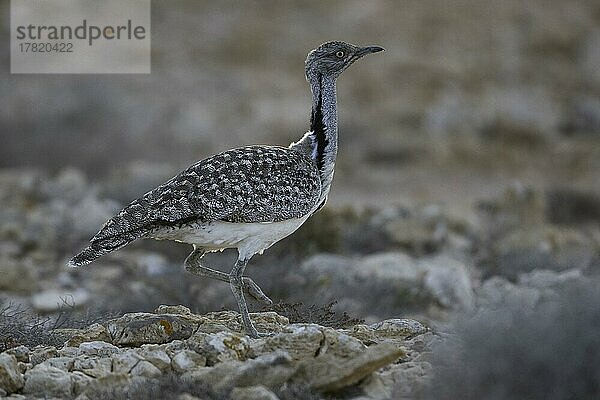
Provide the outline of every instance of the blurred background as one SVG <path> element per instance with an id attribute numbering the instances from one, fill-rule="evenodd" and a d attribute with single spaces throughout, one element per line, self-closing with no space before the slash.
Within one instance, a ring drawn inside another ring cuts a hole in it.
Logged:
<path id="1" fill-rule="evenodd" d="M 292 236 L 252 260 L 249 273 L 276 302 L 312 304 L 337 300 L 336 309 L 368 321 L 411 315 L 436 324 L 466 310 L 515 298 L 533 305 L 565 284 L 593 280 L 600 270 L 600 4 L 597 0 L 491 1 L 468 0 L 362 1 L 174 1 L 152 2 L 152 74 L 141 75 L 8 75 L 8 59 L 4 58 L 0 88 L 0 287 L 4 301 L 24 305 L 39 313 L 58 313 L 67 302 L 70 311 L 148 311 L 160 304 L 183 304 L 201 312 L 236 307 L 227 285 L 185 275 L 182 264 L 190 246 L 141 240 L 81 270 L 68 270 L 64 264 L 118 209 L 194 162 L 222 150 L 248 144 L 290 144 L 308 129 L 310 93 L 303 74 L 306 53 L 327 39 L 381 45 L 388 50 L 357 63 L 338 80 L 340 151 L 332 192 L 327 207 Z M 207 256 L 206 264 L 228 271 L 236 256 L 233 251 Z M 3 54 L 9 54 L 8 1 L 2 8 Z"/>

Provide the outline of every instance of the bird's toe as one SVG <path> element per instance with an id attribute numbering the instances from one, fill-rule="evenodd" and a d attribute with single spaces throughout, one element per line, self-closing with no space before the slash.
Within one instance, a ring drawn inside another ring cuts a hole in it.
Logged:
<path id="1" fill-rule="evenodd" d="M 251 278 L 245 277 L 243 279 L 243 287 L 246 292 L 255 299 L 260 302 L 266 305 L 271 305 L 274 303 L 260 288 Z"/>

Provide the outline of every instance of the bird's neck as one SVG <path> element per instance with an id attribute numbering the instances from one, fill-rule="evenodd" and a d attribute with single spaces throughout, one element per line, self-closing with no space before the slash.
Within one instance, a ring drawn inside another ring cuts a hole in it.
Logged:
<path id="1" fill-rule="evenodd" d="M 337 123 L 337 105 L 335 79 L 336 78 L 318 75 L 310 79 L 312 95 L 312 105 L 310 125 L 310 131 L 315 140 L 316 146 L 314 158 L 321 172 L 328 164 L 334 164 L 337 153 L 338 128 Z"/>
<path id="2" fill-rule="evenodd" d="M 315 74 L 307 76 L 309 81 L 312 93 L 312 105 L 310 121 L 310 130 L 298 143 L 294 143 L 292 147 L 297 146 L 307 151 L 317 166 L 320 173 L 322 188 L 322 199 L 319 201 L 324 201 L 328 193 L 332 181 L 337 152 L 338 130 L 337 119 L 336 86 L 335 78 L 331 77 Z"/>

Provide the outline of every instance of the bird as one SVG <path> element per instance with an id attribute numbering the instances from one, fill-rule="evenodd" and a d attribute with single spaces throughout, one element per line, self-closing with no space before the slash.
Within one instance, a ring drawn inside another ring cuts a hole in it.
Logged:
<path id="1" fill-rule="evenodd" d="M 249 314 L 245 294 L 266 305 L 271 305 L 272 301 L 251 278 L 243 276 L 251 256 L 259 254 L 295 231 L 310 217 L 326 204 L 332 182 L 338 149 L 338 130 L 336 82 L 341 73 L 363 56 L 385 50 L 379 46 L 360 46 L 340 41 L 328 41 L 309 52 L 305 62 L 305 76 L 311 91 L 310 129 L 297 141 L 288 146 L 252 145 L 227 150 L 197 162 L 162 184 L 134 200 L 106 222 L 85 248 L 67 263 L 72 267 L 81 267 L 140 238 L 177 241 L 193 245 L 193 249 L 184 262 L 185 270 L 192 274 L 219 280 L 229 284 L 238 306 L 245 333 L 252 338 L 270 336 L 270 332 L 260 332 L 254 327 Z M 230 248 L 238 249 L 238 256 L 230 274 L 204 266 L 200 261 L 206 253 Z"/>

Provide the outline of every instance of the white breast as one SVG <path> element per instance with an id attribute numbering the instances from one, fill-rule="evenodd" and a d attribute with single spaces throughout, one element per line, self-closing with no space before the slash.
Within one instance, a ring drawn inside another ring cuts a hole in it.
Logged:
<path id="1" fill-rule="evenodd" d="M 204 223 L 196 223 L 177 228 L 164 228 L 151 234 L 153 238 L 161 240 L 172 240 L 196 245 L 210 251 L 216 251 L 228 248 L 237 248 L 241 258 L 246 259 L 257 253 L 261 253 L 275 243 L 291 234 L 303 224 L 311 213 L 299 218 L 276 222 L 238 223 L 219 221 Z"/>

